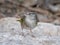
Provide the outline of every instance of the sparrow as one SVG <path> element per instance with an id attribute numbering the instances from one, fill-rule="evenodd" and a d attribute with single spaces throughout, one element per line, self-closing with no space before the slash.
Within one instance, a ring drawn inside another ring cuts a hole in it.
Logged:
<path id="1" fill-rule="evenodd" d="M 21 23 L 22 29 L 24 28 L 27 28 L 31 31 L 29 32 L 33 32 L 31 30 L 37 26 L 37 14 L 36 14 L 33 12 L 28 12 L 24 13 L 24 15 L 21 19 L 17 20 Z"/>

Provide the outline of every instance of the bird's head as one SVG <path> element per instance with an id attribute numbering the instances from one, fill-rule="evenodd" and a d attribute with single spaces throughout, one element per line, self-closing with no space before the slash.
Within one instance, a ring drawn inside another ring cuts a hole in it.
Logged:
<path id="1" fill-rule="evenodd" d="M 24 14 L 25 18 L 35 19 L 36 18 L 36 14 L 33 12 L 26 12 L 28 13 Z"/>

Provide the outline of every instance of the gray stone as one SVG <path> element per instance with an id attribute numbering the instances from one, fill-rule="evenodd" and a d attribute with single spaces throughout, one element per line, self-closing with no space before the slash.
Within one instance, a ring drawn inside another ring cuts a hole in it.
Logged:
<path id="1" fill-rule="evenodd" d="M 18 34 L 22 34 L 22 30 L 20 22 L 17 21 L 17 18 L 11 17 L 6 18 L 0 19 L 0 44 L 3 45 L 20 45 L 20 41 L 21 43 L 20 39 L 23 39 L 21 38 L 23 37 Z"/>
<path id="2" fill-rule="evenodd" d="M 38 22 L 37 26 L 33 29 L 32 28 L 32 32 L 30 32 L 29 28 L 28 30 L 23 28 L 23 30 L 20 23 L 21 22 L 16 21 L 19 19 L 12 17 L 6 17 L 8 18 L 4 18 L 0 19 L 0 45 L 59 45 L 60 43 L 60 37 L 59 33 L 60 35 L 59 29 L 60 31 L 60 26 L 58 26 L 48 23 Z"/>
<path id="3" fill-rule="evenodd" d="M 41 36 L 57 36 L 57 29 L 55 25 L 48 23 L 39 22 L 35 29 L 32 30 L 33 34 L 35 34 L 36 36 L 40 35 L 39 36 L 43 35 Z M 36 35 L 37 34 L 39 35 Z"/>

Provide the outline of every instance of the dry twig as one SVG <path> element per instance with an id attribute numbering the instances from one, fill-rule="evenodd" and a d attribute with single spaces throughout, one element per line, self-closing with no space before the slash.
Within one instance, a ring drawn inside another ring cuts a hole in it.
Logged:
<path id="1" fill-rule="evenodd" d="M 31 11 L 43 14 L 47 15 L 51 15 L 52 13 L 51 14 L 48 10 L 44 10 L 40 8 L 37 8 L 29 7 L 22 5 L 20 5 L 20 6 L 25 8 Z"/>

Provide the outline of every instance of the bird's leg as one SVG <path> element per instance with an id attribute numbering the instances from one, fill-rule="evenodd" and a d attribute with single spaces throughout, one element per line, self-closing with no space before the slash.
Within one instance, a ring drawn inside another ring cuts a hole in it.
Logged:
<path id="1" fill-rule="evenodd" d="M 30 27 L 31 36 L 35 38 L 35 37 L 32 33 L 32 29 Z"/>
<path id="2" fill-rule="evenodd" d="M 30 29 L 31 34 L 32 32 L 31 27 Z"/>

